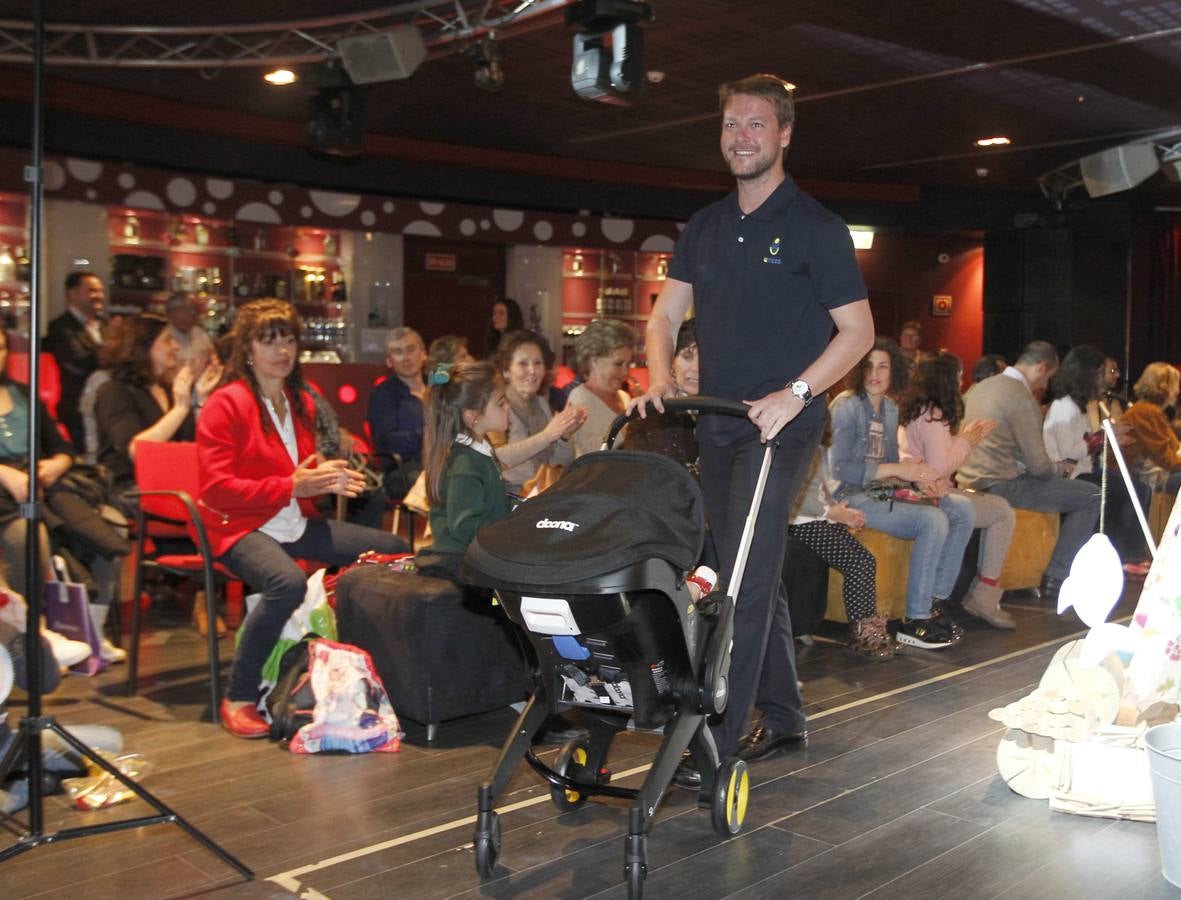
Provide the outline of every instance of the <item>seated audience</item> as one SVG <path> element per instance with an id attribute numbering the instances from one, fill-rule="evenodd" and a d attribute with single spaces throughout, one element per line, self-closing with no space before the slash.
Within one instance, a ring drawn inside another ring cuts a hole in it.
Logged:
<path id="1" fill-rule="evenodd" d="M 962 362 L 953 354 L 941 352 L 920 362 L 900 400 L 899 437 L 901 460 L 920 461 L 937 474 L 940 488 L 967 500 L 972 504 L 976 528 L 982 529 L 976 579 L 963 603 L 965 611 L 999 628 L 1014 628 L 1015 624 L 1010 614 L 999 607 L 1003 591 L 999 579 L 1015 527 L 1015 514 L 1005 498 L 977 492 L 965 492 L 956 488 L 955 472 L 976 445 L 993 430 L 996 424 L 992 419 L 964 421 L 964 405 L 960 390 L 963 373 Z"/>
<path id="2" fill-rule="evenodd" d="M 958 470 L 957 480 L 960 487 L 1004 497 L 1012 507 L 1063 514 L 1059 536 L 1040 588 L 1046 599 L 1055 599 L 1077 552 L 1091 535 L 1098 517 L 1099 493 L 1091 484 L 1062 477 L 1064 472 L 1047 454 L 1042 431 L 1042 414 L 1035 395 L 1043 391 L 1058 368 L 1058 356 L 1052 345 L 1040 340 L 1026 345 L 1014 366 L 1007 367 L 1000 375 L 975 384 L 964 397 L 966 419 L 993 419 L 997 423 L 993 431 L 981 440 Z"/>
<path id="3" fill-rule="evenodd" d="M 1181 375 L 1175 367 L 1165 362 L 1153 362 L 1148 365 L 1134 386 L 1135 401 L 1120 420 L 1128 427 L 1133 442 L 1124 450 L 1130 470 L 1138 472 L 1143 480 L 1153 482 L 1156 488 L 1175 495 L 1181 485 L 1181 441 L 1170 425 L 1163 408 L 1176 405 L 1181 387 Z"/>
<path id="4" fill-rule="evenodd" d="M 541 465 L 565 466 L 574 460 L 574 449 L 570 440 L 586 420 L 586 410 L 570 405 L 555 416 L 539 392 L 545 385 L 546 368 L 543 351 L 535 334 L 524 330 L 506 333 L 501 339 L 497 356 L 497 367 L 506 383 L 506 396 L 508 403 L 508 432 L 489 431 L 490 439 L 503 470 L 502 475 L 509 492 L 523 496 L 525 483 L 535 476 Z"/>
<path id="5" fill-rule="evenodd" d="M 836 501 L 830 489 L 831 479 L 827 451 L 831 443 L 831 419 L 810 467 L 808 480 L 797 496 L 790 515 L 788 532 L 794 539 L 817 555 L 827 565 L 843 575 L 843 601 L 851 635 L 849 650 L 851 654 L 881 660 L 893 658 L 899 649 L 888 631 L 886 618 L 878 612 L 876 601 L 876 561 L 873 555 L 853 534 L 866 526 L 865 512 L 850 508 L 848 500 Z"/>
<path id="6" fill-rule="evenodd" d="M 1089 345 L 1078 345 L 1069 351 L 1050 384 L 1051 402 L 1042 426 L 1043 435 L 1046 451 L 1052 461 L 1058 465 L 1064 477 L 1073 478 L 1089 475 L 1097 470 L 1097 458 L 1103 446 L 1103 436 L 1098 421 L 1092 425 L 1088 418 L 1088 405 L 1095 404 L 1099 396 L 1105 363 L 1103 353 Z"/>
<path id="7" fill-rule="evenodd" d="M 509 510 L 506 486 L 495 454 L 488 440 L 488 432 L 504 432 L 508 426 L 509 407 L 503 379 L 490 361 L 439 366 L 429 374 L 424 455 L 433 543 L 418 557 L 426 574 L 455 578 L 462 557 L 479 529 L 504 517 Z"/>
<path id="8" fill-rule="evenodd" d="M 196 414 L 221 377 L 221 366 L 212 362 L 196 380 L 190 367 L 177 367 L 178 349 L 164 318 L 144 313 L 126 320 L 129 331 L 124 355 L 113 367 L 111 379 L 98 390 L 95 402 L 95 415 L 98 437 L 98 462 L 107 467 L 113 483 L 113 497 L 129 514 L 134 515 L 134 503 L 128 503 L 123 494 L 135 486 L 134 461 L 136 443 L 141 440 L 158 441 L 193 440 Z"/>
<path id="9" fill-rule="evenodd" d="M 45 503 L 43 516 L 38 528 L 39 552 L 43 579 L 52 577 L 49 530 L 70 549 L 73 560 L 87 567 L 97 589 L 90 599 L 90 613 L 101 636 L 100 654 L 106 661 L 121 662 L 127 655 L 107 639 L 103 629 L 118 588 L 122 557 L 129 552 L 126 519 L 114 509 L 91 501 L 106 498 L 90 496 L 90 488 L 101 492 L 101 485 L 83 481 L 82 473 L 71 473 L 75 450 L 61 435 L 57 424 L 41 400 L 37 401 L 38 486 Z M 26 554 L 28 521 L 20 515 L 19 505 L 28 500 L 28 440 L 31 421 L 28 387 L 10 381 L 7 375 L 8 330 L 0 326 L 0 546 L 13 582 L 27 593 L 28 577 Z"/>
<path id="10" fill-rule="evenodd" d="M 199 321 L 197 299 L 191 294 L 179 292 L 169 296 L 166 306 L 166 315 L 169 322 L 169 329 L 178 347 L 178 365 L 189 366 L 198 376 L 212 360 L 215 354 L 212 340 Z"/>
<path id="11" fill-rule="evenodd" d="M 948 492 L 934 469 L 922 461 L 901 462 L 898 444 L 899 409 L 889 394 L 894 384 L 905 386 L 907 363 L 892 340 L 879 337 L 861 364 L 849 374 L 849 388 L 834 399 L 830 407 L 833 435 L 828 455 L 832 475 L 838 485 L 834 498 L 863 513 L 868 527 L 914 542 L 909 565 L 906 612 L 896 635 L 899 642 L 926 649 L 942 649 L 962 637 L 962 630 L 949 619 L 942 606 L 954 587 L 974 524 L 973 505 L 962 496 Z M 866 489 L 876 480 L 893 478 L 916 484 L 928 498 L 938 498 L 938 506 L 873 498 Z"/>
<path id="12" fill-rule="evenodd" d="M 998 354 L 985 354 L 978 359 L 972 370 L 972 383 L 977 383 L 1003 372 L 1007 366 L 1005 358 Z"/>
<path id="13" fill-rule="evenodd" d="M 923 352 L 921 347 L 923 330 L 921 323 L 913 320 L 903 323 L 900 329 L 898 341 L 899 351 L 912 369 L 921 357 Z"/>
<path id="14" fill-rule="evenodd" d="M 306 597 L 306 576 L 294 560 L 305 559 L 328 565 L 348 564 L 366 550 L 394 553 L 407 550 L 399 537 L 381 531 L 318 517 L 311 499 L 326 493 L 354 497 L 363 486 L 363 478 L 342 460 L 316 461 L 314 432 L 315 407 L 298 365 L 300 322 L 291 304 L 276 300 L 259 300 L 241 307 L 233 331 L 233 348 L 228 365 L 231 380 L 210 397 L 197 429 L 201 484 L 200 510 L 214 557 L 262 597 L 244 623 L 220 717 L 225 728 L 236 737 L 259 738 L 267 736 L 269 728 L 256 709 L 262 668 L 290 615 Z"/>
<path id="15" fill-rule="evenodd" d="M 413 328 L 399 327 L 391 330 L 387 336 L 386 362 L 390 370 L 388 377 L 371 392 L 366 417 L 370 429 L 374 452 L 380 456 L 386 494 L 395 501 L 400 500 L 415 482 L 422 469 L 423 415 L 422 399 L 426 386 L 423 377 L 425 350 L 421 336 Z"/>
<path id="16" fill-rule="evenodd" d="M 474 361 L 474 358 L 469 351 L 466 338 L 454 335 L 445 335 L 432 340 L 428 352 L 426 366 L 426 371 L 432 371 L 440 364 L 451 364 Z"/>
<path id="17" fill-rule="evenodd" d="M 576 457 L 600 449 L 606 434 L 615 418 L 625 411 L 630 398 L 625 388 L 636 339 L 635 331 L 621 321 L 611 319 L 595 319 L 577 338 L 575 344 L 578 370 L 583 382 L 570 393 L 568 403 L 585 408 L 588 420 L 573 437 Z"/>
<path id="18" fill-rule="evenodd" d="M 1100 379 L 1100 399 L 1106 405 L 1113 420 L 1118 420 L 1128 405 L 1126 397 L 1120 388 L 1120 379 L 1122 374 L 1117 360 L 1113 357 L 1107 356 L 1104 361 L 1102 375 Z M 1092 423 L 1096 423 L 1101 415 L 1097 408 L 1098 402 L 1088 406 L 1089 417 Z"/>
<path id="19" fill-rule="evenodd" d="M 84 461 L 93 464 L 97 462 L 98 452 L 98 430 L 94 410 L 99 389 L 111 379 L 113 367 L 121 360 L 129 357 L 132 329 L 126 317 L 119 317 L 110 322 L 103 333 L 103 341 L 98 351 L 98 368 L 87 377 L 78 404 L 85 437 L 85 446 L 80 448 Z"/>
<path id="20" fill-rule="evenodd" d="M 694 416 L 688 413 L 651 414 L 642 419 L 635 420 L 628 425 L 623 447 L 630 450 L 644 450 L 660 453 L 680 462 L 696 474 L 698 470 L 698 447 L 695 434 L 696 424 Z M 698 345 L 694 318 L 682 323 L 678 331 L 671 368 L 672 379 L 677 389 L 677 398 L 699 394 Z"/>

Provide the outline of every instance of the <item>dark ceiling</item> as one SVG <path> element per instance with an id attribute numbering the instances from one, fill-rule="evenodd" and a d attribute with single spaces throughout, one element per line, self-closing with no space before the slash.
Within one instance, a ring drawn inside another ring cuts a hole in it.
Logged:
<path id="1" fill-rule="evenodd" d="M 49 149 L 343 186 L 460 195 L 472 200 L 597 208 L 679 215 L 725 185 L 717 147 L 716 85 L 756 71 L 775 72 L 797 84 L 798 125 L 787 162 L 797 178 L 862 185 L 829 189 L 881 197 L 881 185 L 913 186 L 927 193 L 1038 192 L 1037 177 L 1092 152 L 1181 127 L 1181 3 L 1141 0 L 956 0 L 652 0 L 656 15 L 646 30 L 645 68 L 665 75 L 627 108 L 583 101 L 570 88 L 571 36 L 559 10 L 499 34 L 507 83 L 494 95 L 474 88 L 472 60 L 456 45 L 436 49 L 410 79 L 368 86 L 366 158 L 354 163 L 313 159 L 296 144 L 304 120 L 313 72 L 306 66 L 299 84 L 282 89 L 263 85 L 257 69 L 185 70 L 56 66 L 50 70 Z M 215 26 L 235 22 L 290 20 L 325 14 L 325 4 L 305 1 L 167 5 L 139 0 L 105 3 L 47 0 L 48 18 L 54 22 Z M 21 72 L 3 77 L 0 141 L 21 141 Z M 0 19 L 27 19 L 28 3 L 0 2 Z M 973 140 L 1000 134 L 1013 139 L 1009 148 L 979 150 Z M 331 14 L 373 9 L 374 3 L 337 0 Z M 144 100 L 144 96 L 192 105 L 189 115 Z M 1137 190 L 1169 196 L 1163 176 Z M 408 20 L 420 4 L 402 4 Z M 95 86 L 119 93 L 87 94 Z M 253 147 L 241 149 L 245 130 Z"/>

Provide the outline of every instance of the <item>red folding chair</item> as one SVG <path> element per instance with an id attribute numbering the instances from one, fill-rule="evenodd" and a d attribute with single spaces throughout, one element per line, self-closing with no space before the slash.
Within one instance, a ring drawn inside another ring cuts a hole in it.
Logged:
<path id="1" fill-rule="evenodd" d="M 139 599 L 142 595 L 145 570 L 152 569 L 202 579 L 207 607 L 210 692 L 213 721 L 218 721 L 220 701 L 220 659 L 216 623 L 217 577 L 223 581 L 235 578 L 227 568 L 214 562 L 206 534 L 195 503 L 200 493 L 197 444 L 189 442 L 159 442 L 141 441 L 136 444 L 135 463 L 137 490 L 127 495 L 138 498 L 136 568 L 128 681 L 129 694 L 136 693 L 142 612 Z M 195 552 L 159 553 L 157 547 L 158 541 L 190 540 Z"/>

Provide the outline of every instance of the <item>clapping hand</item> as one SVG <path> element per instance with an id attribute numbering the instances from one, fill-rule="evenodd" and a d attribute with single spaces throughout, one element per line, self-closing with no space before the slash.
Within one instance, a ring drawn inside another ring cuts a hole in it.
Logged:
<path id="1" fill-rule="evenodd" d="M 328 493 L 352 498 L 357 496 L 364 490 L 364 478 L 362 474 L 349 468 L 346 460 L 330 460 L 317 464 L 316 454 L 311 454 L 298 464 L 292 475 L 294 497 L 310 497 Z"/>
<path id="2" fill-rule="evenodd" d="M 995 419 L 988 418 L 974 420 L 964 423 L 960 430 L 959 435 L 969 442 L 975 448 L 982 440 L 990 435 L 995 428 L 997 423 Z"/>
<path id="3" fill-rule="evenodd" d="M 172 382 L 172 401 L 174 407 L 178 407 L 187 411 L 192 406 L 192 393 L 194 378 L 192 367 L 187 365 L 178 370 Z"/>

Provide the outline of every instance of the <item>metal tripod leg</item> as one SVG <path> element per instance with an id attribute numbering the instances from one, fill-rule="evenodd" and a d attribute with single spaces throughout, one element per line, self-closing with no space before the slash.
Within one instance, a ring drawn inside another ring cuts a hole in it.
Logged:
<path id="1" fill-rule="evenodd" d="M 254 879 L 253 871 L 153 795 L 67 731 L 50 716 L 22 722 L 22 731 L 0 764 L 0 771 L 6 771 L 15 761 L 21 749 L 16 745 L 26 738 L 28 729 L 51 730 L 76 752 L 89 760 L 116 779 L 125 787 L 156 810 L 159 815 L 142 817 L 63 830 L 52 834 L 44 834 L 36 827 L 12 846 L 0 852 L 0 862 L 43 844 L 157 824 L 176 824 L 210 851 L 249 880 Z"/>

